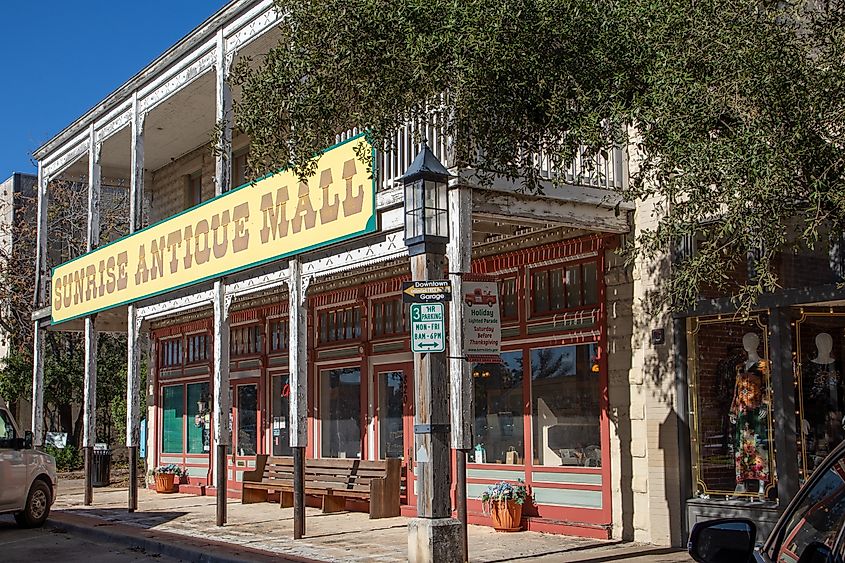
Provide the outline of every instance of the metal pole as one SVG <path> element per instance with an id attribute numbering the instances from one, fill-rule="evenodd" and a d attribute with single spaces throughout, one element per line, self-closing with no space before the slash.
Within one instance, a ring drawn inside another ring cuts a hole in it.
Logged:
<path id="1" fill-rule="evenodd" d="M 304 472 L 305 447 L 293 447 L 294 459 L 294 539 L 301 539 L 305 533 Z"/>
<path id="2" fill-rule="evenodd" d="M 93 448 L 89 446 L 85 446 L 83 449 L 84 457 L 84 471 L 85 475 L 84 480 L 84 506 L 91 506 L 93 499 L 93 481 L 92 477 L 93 467 L 92 461 Z"/>
<path id="3" fill-rule="evenodd" d="M 227 517 L 226 513 L 227 509 L 227 446 L 224 444 L 218 444 L 217 448 L 216 479 L 216 526 L 222 526 L 226 523 Z"/>
<path id="4" fill-rule="evenodd" d="M 137 482 L 137 460 L 138 450 L 137 446 L 128 446 L 129 468 L 129 503 L 128 512 L 135 512 L 137 509 L 138 487 Z"/>
<path id="5" fill-rule="evenodd" d="M 463 558 L 464 563 L 469 561 L 468 552 L 468 527 L 466 483 L 466 468 L 467 450 L 456 450 L 456 457 L 457 487 L 455 496 L 458 519 L 461 523 Z"/>

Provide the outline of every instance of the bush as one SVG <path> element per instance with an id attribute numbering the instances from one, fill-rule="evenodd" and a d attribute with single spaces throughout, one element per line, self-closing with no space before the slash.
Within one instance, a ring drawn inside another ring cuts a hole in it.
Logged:
<path id="1" fill-rule="evenodd" d="M 67 445 L 63 450 L 50 445 L 45 445 L 45 452 L 55 457 L 57 470 L 61 472 L 73 471 L 78 470 L 83 468 L 83 460 L 79 451 L 73 445 Z"/>

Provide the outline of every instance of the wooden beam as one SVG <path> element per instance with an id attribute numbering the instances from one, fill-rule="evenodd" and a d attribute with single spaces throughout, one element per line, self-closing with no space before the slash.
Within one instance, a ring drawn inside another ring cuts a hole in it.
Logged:
<path id="1" fill-rule="evenodd" d="M 221 26 L 217 34 L 216 57 L 216 123 L 219 135 L 217 141 L 217 146 L 215 162 L 215 195 L 221 195 L 230 189 L 232 133 L 232 97 L 231 88 L 227 80 L 228 70 L 226 66 L 226 60 L 225 39 L 223 29 Z"/>
<path id="2" fill-rule="evenodd" d="M 33 296 L 33 302 L 35 310 L 45 305 L 47 284 L 46 266 L 47 250 L 47 236 L 48 182 L 42 161 L 38 161 L 37 191 L 37 222 L 35 270 L 35 284 Z M 44 358 L 45 336 L 40 320 L 34 318 L 33 349 L 32 413 L 31 427 L 34 445 L 39 446 L 43 445 L 44 436 L 43 413 L 44 383 Z"/>
<path id="3" fill-rule="evenodd" d="M 472 203 L 474 212 L 506 217 L 516 217 L 537 220 L 571 228 L 585 229 L 595 232 L 628 233 L 630 229 L 626 211 L 581 202 L 481 189 L 472 189 Z"/>
<path id="4" fill-rule="evenodd" d="M 226 461 L 228 448 L 231 444 L 231 434 L 229 426 L 229 416 L 231 407 L 229 399 L 229 324 L 228 311 L 230 302 L 226 295 L 225 286 L 220 280 L 214 283 L 213 351 L 213 408 L 216 462 L 215 476 L 217 500 L 217 525 L 222 526 L 226 521 L 226 506 L 228 471 Z"/>
<path id="5" fill-rule="evenodd" d="M 33 346 L 33 372 L 32 395 L 32 415 L 31 428 L 33 435 L 33 446 L 41 446 L 44 442 L 44 416 L 43 409 L 44 387 L 44 363 L 45 341 L 45 332 L 41 325 L 41 321 L 34 321 Z"/>
<path id="6" fill-rule="evenodd" d="M 473 391 L 471 375 L 468 362 L 463 359 L 464 336 L 463 331 L 464 312 L 462 298 L 462 279 L 460 273 L 471 272 L 471 239 L 472 225 L 471 214 L 472 196 L 470 188 L 461 187 L 449 189 L 450 242 L 446 248 L 449 262 L 449 278 L 451 282 L 453 298 L 450 303 L 449 326 L 449 338 L 451 410 L 451 437 L 452 447 L 456 449 L 469 449 L 473 447 L 472 414 Z"/>

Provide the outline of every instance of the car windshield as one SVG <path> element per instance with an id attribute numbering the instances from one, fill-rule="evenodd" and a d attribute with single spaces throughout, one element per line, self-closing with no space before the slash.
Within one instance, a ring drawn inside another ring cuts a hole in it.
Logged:
<path id="1" fill-rule="evenodd" d="M 845 520 L 845 460 L 840 459 L 817 480 L 790 517 L 784 529 L 782 542 L 776 547 L 773 559 L 778 562 L 791 563 L 798 560 L 807 547 L 814 544 L 822 544 L 828 548 L 832 548 L 838 531 Z"/>
<path id="2" fill-rule="evenodd" d="M 4 411 L 0 410 L 0 445 L 8 446 L 8 443 L 12 440 L 16 438 L 14 427 L 8 414 Z"/>

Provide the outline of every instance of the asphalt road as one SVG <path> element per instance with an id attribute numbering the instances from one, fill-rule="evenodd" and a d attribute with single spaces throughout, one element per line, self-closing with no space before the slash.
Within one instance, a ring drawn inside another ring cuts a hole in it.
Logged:
<path id="1" fill-rule="evenodd" d="M 49 521 L 42 529 L 20 529 L 11 515 L 1 515 L 0 520 L 0 561 L 7 563 L 74 562 L 96 563 L 127 562 L 142 562 L 173 563 L 179 560 L 147 552 L 140 548 L 133 548 L 120 545 L 93 541 L 73 536 L 60 528 L 52 528 Z"/>

